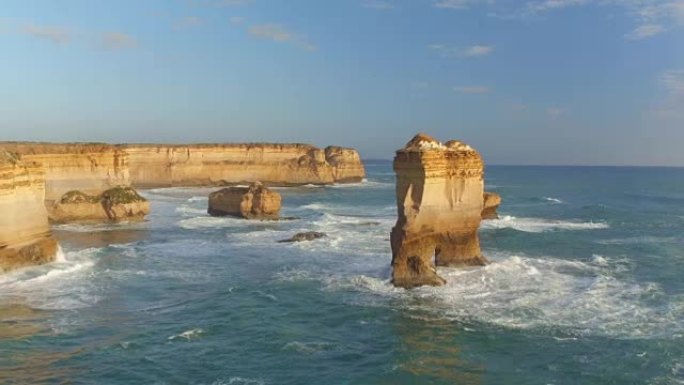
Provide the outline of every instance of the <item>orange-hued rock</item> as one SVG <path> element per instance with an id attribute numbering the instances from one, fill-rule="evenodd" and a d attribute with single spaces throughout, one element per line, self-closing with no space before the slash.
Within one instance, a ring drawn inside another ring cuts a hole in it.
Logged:
<path id="1" fill-rule="evenodd" d="M 484 192 L 483 202 L 482 219 L 498 219 L 498 215 L 497 210 L 500 205 L 502 200 L 500 195 L 496 193 L 492 192 Z"/>
<path id="2" fill-rule="evenodd" d="M 217 144 L 171 145 L 143 144 L 121 146 L 128 154 L 132 185 L 141 187 L 199 186 L 241 184 L 260 181 L 268 185 L 285 186 L 311 184 L 330 184 L 340 182 L 360 182 L 366 175 L 358 153 L 352 149 L 330 147 L 324 151 L 311 145 L 301 144 Z"/>
<path id="3" fill-rule="evenodd" d="M 149 202 L 130 187 L 118 187 L 108 190 L 97 196 L 92 196 L 79 191 L 71 191 L 66 194 L 58 201 L 48 207 L 50 220 L 57 223 L 87 221 L 135 221 L 142 220 L 150 211 Z"/>
<path id="4" fill-rule="evenodd" d="M 445 281 L 436 273 L 435 265 L 446 266 L 484 265 L 488 262 L 481 254 L 478 233 L 483 205 L 483 162 L 478 152 L 462 142 L 450 141 L 443 144 L 424 134 L 417 134 L 404 148 L 397 151 L 394 161 L 394 169 L 397 177 L 396 192 L 398 212 L 398 220 L 391 233 L 392 259 L 392 281 L 395 286 L 410 288 L 423 285 L 441 286 Z"/>
<path id="5" fill-rule="evenodd" d="M 43 203 L 45 195 L 45 171 L 39 164 L 23 161 L 19 156 L 0 150 L 0 273 L 21 267 L 41 264 L 53 261 L 56 257 L 58 246 L 50 231 L 47 214 Z"/>
<path id="6" fill-rule="evenodd" d="M 209 202 L 208 213 L 213 216 L 235 216 L 250 219 L 278 219 L 281 206 L 281 198 L 280 194 L 269 189 L 259 182 L 255 182 L 248 187 L 230 187 L 214 192 L 209 195 Z"/>
<path id="7" fill-rule="evenodd" d="M 334 146 L 329 146 L 325 148 L 325 158 L 327 163 L 332 167 L 334 180 L 338 183 L 352 183 L 361 182 L 365 176 L 365 171 L 358 152 L 354 149 Z"/>
<path id="8" fill-rule="evenodd" d="M 63 195 L 70 191 L 77 190 L 90 195 L 97 195 L 108 189 L 118 186 L 130 186 L 129 171 L 127 163 L 128 156 L 124 151 L 112 145 L 104 144 L 75 143 L 69 144 L 17 142 L 0 142 L 0 146 L 11 152 L 17 153 L 26 161 L 35 162 L 42 165 L 45 169 L 46 201 L 51 202 L 59 200 Z"/>
<path id="9" fill-rule="evenodd" d="M 91 195 L 98 195 L 106 190 L 117 186 L 154 187 L 231 185 L 261 181 L 268 185 L 288 186 L 293 185 L 361 182 L 365 176 L 365 170 L 356 150 L 339 147 L 329 147 L 324 150 L 305 144 L 196 144 L 187 145 L 133 144 L 116 145 L 77 143 L 68 144 L 19 142 L 0 142 L 0 146 L 12 152 L 22 155 L 25 160 L 42 164 L 46 170 L 46 199 L 49 203 L 59 200 L 67 192 L 75 190 Z"/>

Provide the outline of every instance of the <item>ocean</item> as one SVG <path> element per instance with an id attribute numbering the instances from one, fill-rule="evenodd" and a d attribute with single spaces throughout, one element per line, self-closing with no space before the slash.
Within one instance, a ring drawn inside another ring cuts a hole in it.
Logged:
<path id="1" fill-rule="evenodd" d="M 391 254 L 388 236 L 396 218 L 393 172 L 389 161 L 367 161 L 367 180 L 360 184 L 277 188 L 283 197 L 283 215 L 297 219 L 269 222 L 209 217 L 206 213 L 208 188 L 172 188 L 141 191 L 153 207 L 145 223 L 89 226 L 63 225 L 54 227 L 62 247 L 58 262 L 0 275 L 0 383 L 5 384 L 624 384 L 684 384 L 684 168 L 654 168 L 488 166 L 485 186 L 503 196 L 499 219 L 483 222 L 480 237 L 490 266 L 464 269 L 438 268 L 448 285 L 407 290 L 394 288 L 389 282 Z M 285 244 L 276 242 L 302 231 L 321 231 L 328 237 L 308 242 Z"/>

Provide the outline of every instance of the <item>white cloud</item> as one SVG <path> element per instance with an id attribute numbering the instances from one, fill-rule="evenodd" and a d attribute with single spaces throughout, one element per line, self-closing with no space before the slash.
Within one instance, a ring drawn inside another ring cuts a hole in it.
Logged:
<path id="1" fill-rule="evenodd" d="M 72 40 L 72 34 L 70 30 L 63 27 L 47 26 L 27 25 L 21 29 L 21 32 L 34 38 L 46 40 L 58 45 L 67 44 Z"/>
<path id="2" fill-rule="evenodd" d="M 528 105 L 527 105 L 523 103 L 515 103 L 511 105 L 510 106 L 511 110 L 512 110 L 515 112 L 520 112 L 524 111 L 528 109 Z"/>
<path id="3" fill-rule="evenodd" d="M 588 0 L 545 0 L 541 1 L 531 2 L 527 3 L 527 8 L 528 12 L 533 13 L 542 12 L 565 8 L 573 6 L 588 4 Z"/>
<path id="4" fill-rule="evenodd" d="M 469 47 L 463 48 L 451 46 L 443 44 L 436 43 L 428 45 L 428 48 L 443 57 L 449 58 L 450 57 L 474 57 L 485 56 L 493 52 L 494 47 L 486 45 L 474 45 Z"/>
<path id="5" fill-rule="evenodd" d="M 495 47 L 484 45 L 474 45 L 472 46 L 467 48 L 463 51 L 464 56 L 472 57 L 483 56 L 487 55 L 493 52 L 494 48 Z"/>
<path id="6" fill-rule="evenodd" d="M 379 10 L 390 10 L 395 8 L 395 5 L 387 1 L 379 0 L 363 0 L 361 6 L 365 8 L 369 8 Z"/>
<path id="7" fill-rule="evenodd" d="M 429 88 L 429 83 L 424 81 L 415 81 L 411 83 L 411 87 L 414 89 L 419 90 L 424 90 Z"/>
<path id="8" fill-rule="evenodd" d="M 173 25 L 174 30 L 181 30 L 199 26 L 203 24 L 203 20 L 201 18 L 194 16 L 188 16 L 181 19 L 174 23 L 174 27 Z"/>
<path id="9" fill-rule="evenodd" d="M 208 7 L 214 7 L 218 8 L 223 7 L 240 6 L 244 6 L 254 1 L 252 0 L 186 0 L 186 3 L 191 6 Z"/>
<path id="10" fill-rule="evenodd" d="M 244 23 L 245 19 L 244 17 L 234 16 L 232 17 L 230 17 L 229 22 L 230 24 L 235 25 L 240 25 Z"/>
<path id="11" fill-rule="evenodd" d="M 296 34 L 287 29 L 283 26 L 278 24 L 261 24 L 259 25 L 254 25 L 248 28 L 248 33 L 253 36 L 258 38 L 270 40 L 277 42 L 281 42 L 290 43 L 301 48 L 308 50 L 315 50 L 317 47 L 309 41 L 308 37 L 304 35 Z"/>
<path id="12" fill-rule="evenodd" d="M 490 87 L 482 86 L 456 86 L 458 87 L 454 87 L 454 90 L 462 93 L 473 94 L 485 94 L 490 92 L 491 88 Z"/>
<path id="13" fill-rule="evenodd" d="M 676 70 L 670 70 L 663 73 L 660 78 L 660 82 L 671 95 L 679 95 L 684 96 L 684 69 L 678 69 Z"/>
<path id="14" fill-rule="evenodd" d="M 547 115 L 553 119 L 557 118 L 565 113 L 565 110 L 559 107 L 549 107 L 547 110 Z"/>
<path id="15" fill-rule="evenodd" d="M 663 72 L 659 78 L 659 82 L 665 91 L 664 101 L 651 111 L 658 117 L 665 119 L 684 119 L 684 69 L 676 69 Z"/>
<path id="16" fill-rule="evenodd" d="M 625 34 L 625 38 L 633 40 L 649 38 L 670 30 L 676 27 L 684 25 L 684 0 L 553 0 L 507 1 L 502 0 L 497 2 L 499 6 L 497 12 L 491 12 L 490 16 L 506 19 L 514 19 L 534 17 L 538 17 L 546 13 L 579 6 L 591 6 L 610 7 L 623 10 L 627 18 L 631 19 L 635 26 L 630 32 Z M 471 3 L 469 1 L 461 0 L 454 4 L 463 6 Z"/>
<path id="17" fill-rule="evenodd" d="M 667 31 L 662 25 L 658 24 L 647 24 L 645 25 L 638 26 L 635 30 L 630 33 L 625 35 L 626 38 L 634 40 L 638 40 L 643 39 L 654 36 L 661 33 Z"/>
<path id="18" fill-rule="evenodd" d="M 461 10 L 466 9 L 472 6 L 480 4 L 490 4 L 494 3 L 494 0 L 438 0 L 433 2 L 433 6 L 437 8 L 449 9 L 454 10 Z"/>
<path id="19" fill-rule="evenodd" d="M 137 40 L 129 35 L 119 32 L 107 32 L 101 35 L 100 46 L 105 49 L 112 50 L 116 50 L 131 49 L 136 48 L 138 44 Z"/>

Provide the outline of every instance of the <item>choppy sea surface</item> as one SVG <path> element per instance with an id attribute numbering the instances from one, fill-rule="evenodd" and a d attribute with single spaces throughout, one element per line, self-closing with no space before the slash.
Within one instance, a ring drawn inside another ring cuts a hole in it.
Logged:
<path id="1" fill-rule="evenodd" d="M 134 224 L 55 227 L 63 250 L 57 262 L 0 276 L 0 384 L 558 384 L 684 384 L 684 169 L 662 168 L 562 167 L 488 167 L 487 190 L 499 192 L 504 198 L 500 219 L 484 222 L 480 233 L 484 251 L 492 263 L 482 268 L 438 269 L 448 282 L 445 287 L 404 290 L 391 287 L 389 233 L 395 219 L 394 178 L 390 161 L 371 161 L 367 163 L 368 180 L 363 183 L 328 187 L 278 188 L 284 199 L 283 215 L 298 218 L 274 223 L 209 217 L 206 212 L 208 189 L 176 188 L 143 191 L 153 206 L 147 222 Z M 289 244 L 275 242 L 302 231 L 324 231 L 328 237 L 310 242 Z"/>

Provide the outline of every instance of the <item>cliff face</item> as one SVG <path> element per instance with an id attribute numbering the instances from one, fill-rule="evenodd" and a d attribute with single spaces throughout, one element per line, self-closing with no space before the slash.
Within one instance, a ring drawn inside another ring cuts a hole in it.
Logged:
<path id="1" fill-rule="evenodd" d="M 16 156 L 7 152 L 0 150 L 0 272 L 25 266 L 41 264 L 54 260 L 58 246 L 56 240 L 52 238 L 48 223 L 47 213 L 43 203 L 45 195 L 45 170 L 38 164 L 21 160 Z"/>
<path id="2" fill-rule="evenodd" d="M 193 145 L 118 145 L 77 143 L 71 144 L 0 142 L 0 146 L 9 151 L 20 154 L 23 159 L 44 165 L 46 172 L 46 201 L 59 201 L 65 193 L 75 190 L 91 195 L 97 195 L 108 189 L 119 186 L 154 187 L 226 185 L 260 181 L 269 185 L 292 185 L 360 182 L 366 175 L 358 153 L 352 149 L 337 147 L 328 147 L 325 151 L 306 144 L 239 144 Z"/>
<path id="3" fill-rule="evenodd" d="M 330 147 L 324 151 L 310 145 L 298 144 L 221 144 L 215 145 L 126 145 L 121 147 L 128 153 L 131 179 L 134 186 L 142 187 L 192 186 L 223 185 L 261 181 L 269 185 L 329 184 L 337 182 L 360 182 L 365 176 L 365 172 L 357 152 L 352 149 Z"/>
<path id="4" fill-rule="evenodd" d="M 398 220 L 391 234 L 393 277 L 394 285 L 408 288 L 423 285 L 440 285 L 445 282 L 435 271 L 434 264 L 444 266 L 483 265 L 487 260 L 481 255 L 478 234 L 483 206 L 483 163 L 479 153 L 467 145 L 457 141 L 451 141 L 443 144 L 423 134 L 418 134 L 402 149 L 397 151 L 394 161 L 394 168 L 397 178 L 396 192 L 398 212 Z"/>
<path id="5" fill-rule="evenodd" d="M 46 201 L 57 201 L 66 193 L 73 190 L 77 190 L 89 194 L 97 195 L 108 189 L 118 186 L 126 186 L 130 185 L 127 153 L 115 146 L 104 144 L 62 144 L 40 143 L 0 143 L 0 147 L 4 148 L 8 151 L 20 154 L 23 160 L 42 164 L 45 170 Z"/>

